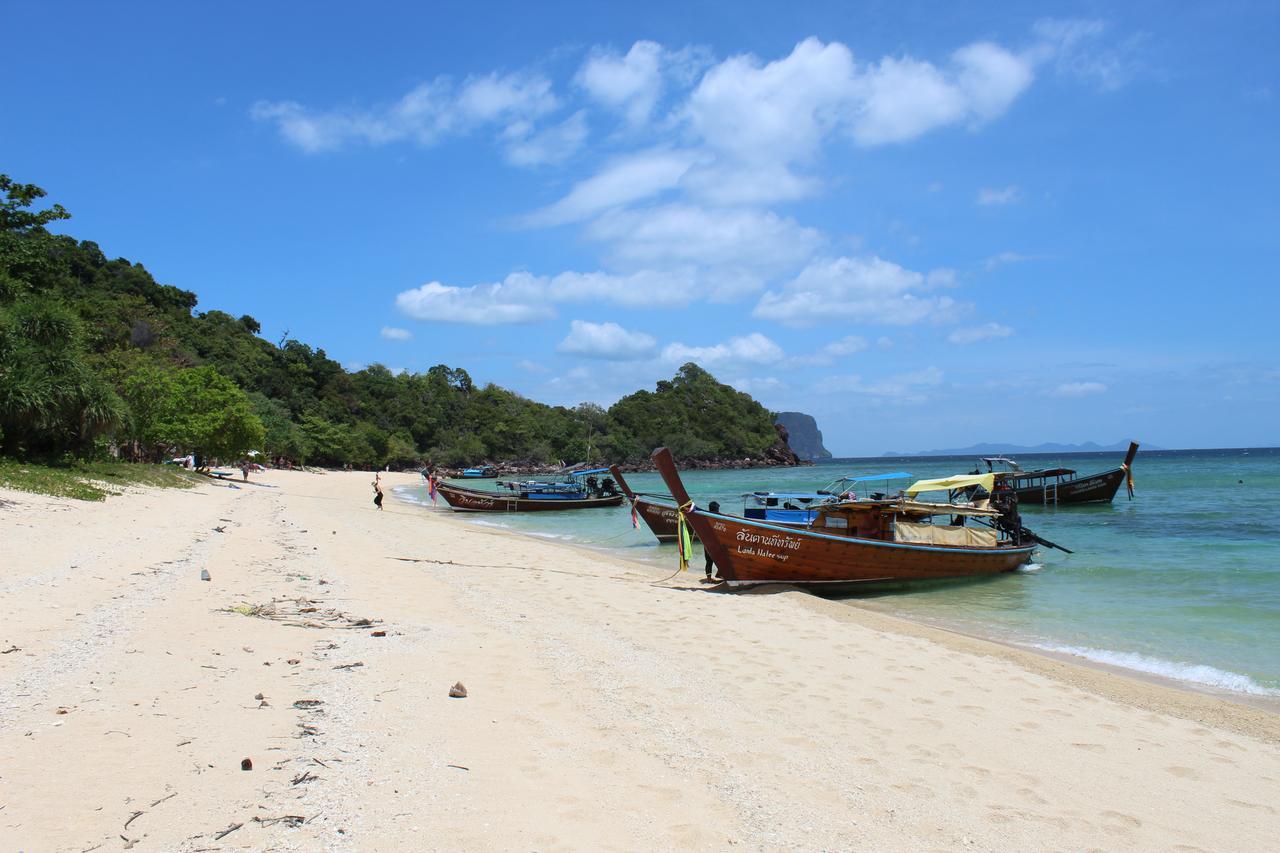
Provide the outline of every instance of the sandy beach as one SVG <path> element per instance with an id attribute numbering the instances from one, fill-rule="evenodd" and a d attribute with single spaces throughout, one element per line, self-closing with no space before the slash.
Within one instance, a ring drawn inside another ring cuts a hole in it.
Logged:
<path id="1" fill-rule="evenodd" d="M 726 594 L 705 590 L 694 575 L 675 576 L 565 545 L 478 527 L 390 499 L 381 513 L 372 506 L 369 473 L 265 472 L 246 484 L 135 491 L 95 505 L 0 490 L 0 601 L 0 848 L 29 850 L 369 849 L 1013 849 L 1264 850 L 1280 837 L 1280 717 L 1272 706 L 1234 702 L 1086 668 L 791 591 Z M 385 475 L 390 487 L 418 475 Z M 459 680 L 469 695 L 449 698 Z"/>

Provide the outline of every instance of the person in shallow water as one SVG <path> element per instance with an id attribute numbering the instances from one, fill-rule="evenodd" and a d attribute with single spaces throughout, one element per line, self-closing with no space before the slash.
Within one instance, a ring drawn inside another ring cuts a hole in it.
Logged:
<path id="1" fill-rule="evenodd" d="M 716 579 L 713 571 L 714 565 L 713 559 L 709 551 L 704 543 L 705 569 L 705 577 L 702 582 L 714 582 Z M 711 501 L 708 505 L 708 511 L 714 513 L 719 513 L 720 509 L 719 503 L 715 501 Z"/>

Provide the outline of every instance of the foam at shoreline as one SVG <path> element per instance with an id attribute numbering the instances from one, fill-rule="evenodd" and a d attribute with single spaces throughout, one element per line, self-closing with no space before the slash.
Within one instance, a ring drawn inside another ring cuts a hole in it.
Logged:
<path id="1" fill-rule="evenodd" d="M 1032 644 L 1031 648 L 1082 658 L 1096 663 L 1117 667 L 1173 680 L 1256 696 L 1280 696 L 1280 691 L 1263 686 L 1249 676 L 1224 670 L 1208 665 L 1166 660 L 1136 653 L 1093 648 L 1051 644 Z"/>

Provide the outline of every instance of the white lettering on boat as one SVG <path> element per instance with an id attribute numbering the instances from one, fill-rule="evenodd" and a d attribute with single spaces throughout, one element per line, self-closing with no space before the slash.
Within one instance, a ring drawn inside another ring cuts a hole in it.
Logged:
<path id="1" fill-rule="evenodd" d="M 757 534 L 746 530 L 739 530 L 736 537 L 739 542 L 757 544 L 778 548 L 786 548 L 792 550 L 801 549 L 802 541 L 783 536 L 773 536 Z"/>

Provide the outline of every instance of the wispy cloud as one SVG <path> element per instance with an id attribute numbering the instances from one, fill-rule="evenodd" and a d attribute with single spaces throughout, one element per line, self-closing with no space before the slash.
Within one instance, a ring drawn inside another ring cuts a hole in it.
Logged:
<path id="1" fill-rule="evenodd" d="M 1060 384 L 1050 392 L 1051 396 L 1071 398 L 1087 396 L 1103 393 L 1108 390 L 1108 386 L 1103 383 L 1094 381 L 1080 381 Z"/>
<path id="2" fill-rule="evenodd" d="M 984 341 L 1008 337 L 1014 333 L 1013 328 L 993 322 L 989 322 L 982 325 L 958 328 L 949 334 L 948 339 L 952 344 L 972 344 Z"/>
<path id="3" fill-rule="evenodd" d="M 316 110 L 291 100 L 280 101 L 260 100 L 253 105 L 249 114 L 256 120 L 275 124 L 282 138 L 308 153 L 329 151 L 354 143 L 377 145 L 408 141 L 424 146 L 434 145 L 450 135 L 459 135 L 487 125 L 502 125 L 517 142 L 529 135 L 511 130 L 554 111 L 560 104 L 547 77 L 529 71 L 501 75 L 497 73 L 467 78 L 461 85 L 455 85 L 449 77 L 441 76 L 417 86 L 396 101 L 382 107 Z"/>
<path id="4" fill-rule="evenodd" d="M 401 328 L 383 326 L 380 332 L 382 339 L 400 341 L 405 341 L 412 338 L 412 333 L 408 330 Z"/>
<path id="5" fill-rule="evenodd" d="M 982 188 L 978 193 L 975 200 L 976 204 L 984 206 L 1006 205 L 1021 201 L 1021 191 L 1015 184 L 1002 188 Z"/>

